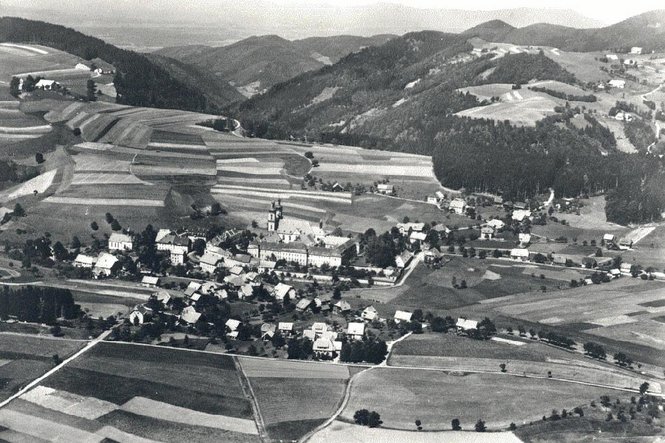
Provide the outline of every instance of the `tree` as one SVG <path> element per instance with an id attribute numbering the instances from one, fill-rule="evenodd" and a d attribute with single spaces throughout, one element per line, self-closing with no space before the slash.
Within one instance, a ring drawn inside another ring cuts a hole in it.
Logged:
<path id="1" fill-rule="evenodd" d="M 52 357 L 52 361 L 55 366 L 59 365 L 62 361 L 59 356 L 58 354 L 53 354 Z"/>
<path id="2" fill-rule="evenodd" d="M 193 250 L 195 251 L 197 255 L 202 256 L 204 253 L 206 245 L 206 241 L 200 238 L 197 238 L 194 242 L 192 246 Z"/>
<path id="3" fill-rule="evenodd" d="M 95 81 L 91 79 L 90 78 L 87 82 L 86 87 L 86 99 L 89 101 L 96 101 L 97 99 L 96 92 L 97 94 L 97 87 Z"/>
<path id="4" fill-rule="evenodd" d="M 639 389 L 640 395 L 645 395 L 648 390 L 650 385 L 649 384 L 648 382 L 644 382 L 640 385 Z"/>
<path id="5" fill-rule="evenodd" d="M 584 344 L 584 349 L 585 353 L 592 357 L 600 359 L 606 359 L 606 352 L 604 348 L 600 345 L 596 343 L 592 342 L 588 342 Z"/>
<path id="6" fill-rule="evenodd" d="M 108 211 L 105 215 L 105 219 L 108 224 L 111 224 L 113 222 L 114 218 Z"/>
<path id="7" fill-rule="evenodd" d="M 313 159 L 314 157 L 313 153 L 311 152 L 313 151 L 306 151 L 304 155 L 307 159 Z"/>
<path id="8" fill-rule="evenodd" d="M 10 94 L 15 97 L 18 97 L 21 91 L 20 90 L 20 79 L 17 77 L 12 77 L 11 81 L 10 82 Z"/>
<path id="9" fill-rule="evenodd" d="M 368 425 L 370 428 L 374 428 L 379 426 L 383 423 L 380 418 L 380 415 L 375 411 L 371 411 L 368 417 Z"/>
<path id="10" fill-rule="evenodd" d="M 486 426 L 484 421 L 480 419 L 479 419 L 475 425 L 475 431 L 478 432 L 485 432 L 486 430 Z"/>
<path id="11" fill-rule="evenodd" d="M 418 431 L 422 430 L 422 425 L 421 427 L 422 423 L 421 420 L 417 419 L 415 420 L 415 424 L 417 428 Z"/>
<path id="12" fill-rule="evenodd" d="M 19 203 L 16 203 L 14 207 L 13 215 L 18 216 L 16 217 L 21 217 L 25 216 L 25 211 Z"/>
<path id="13" fill-rule="evenodd" d="M 39 152 L 35 154 L 35 159 L 36 163 L 40 164 L 44 162 L 45 161 L 44 157 L 42 153 Z"/>
<path id="14" fill-rule="evenodd" d="M 97 231 L 99 228 L 98 224 L 96 224 L 98 223 L 94 221 L 92 222 L 91 222 L 90 226 L 93 231 Z"/>
<path id="15" fill-rule="evenodd" d="M 460 425 L 460 420 L 457 418 L 456 418 L 451 421 L 451 426 L 453 431 L 458 431 L 462 430 L 462 427 Z"/>
<path id="16" fill-rule="evenodd" d="M 113 231 L 119 231 L 123 228 L 122 227 L 116 218 L 111 223 L 111 227 Z"/>
<path id="17" fill-rule="evenodd" d="M 503 373 L 507 372 L 506 368 L 506 364 L 504 363 L 502 363 L 499 365 L 502 373 Z"/>
<path id="18" fill-rule="evenodd" d="M 353 417 L 356 424 L 363 425 L 363 426 L 368 425 L 369 419 L 369 411 L 366 409 L 360 409 L 355 412 Z"/>
<path id="19" fill-rule="evenodd" d="M 511 431 L 515 431 L 517 428 L 516 424 L 513 422 L 511 422 L 509 426 L 509 430 Z"/>

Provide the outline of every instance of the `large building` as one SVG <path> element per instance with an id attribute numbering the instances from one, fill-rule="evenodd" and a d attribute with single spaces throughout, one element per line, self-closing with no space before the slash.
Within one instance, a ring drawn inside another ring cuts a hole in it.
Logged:
<path id="1" fill-rule="evenodd" d="M 112 233 L 109 239 L 108 244 L 109 250 L 112 251 L 118 250 L 121 251 L 128 251 L 133 249 L 133 243 L 132 239 L 129 235 L 117 233 Z"/>
<path id="2" fill-rule="evenodd" d="M 295 262 L 302 266 L 311 266 L 320 267 L 324 265 L 332 267 L 339 267 L 346 263 L 353 252 L 355 248 L 355 244 L 350 241 L 334 248 L 329 248 L 317 246 L 308 246 L 303 243 L 293 243 L 267 242 L 256 243 L 252 244 L 248 250 L 252 255 L 257 256 L 263 261 L 266 260 L 275 261 L 284 260 L 287 262 Z"/>

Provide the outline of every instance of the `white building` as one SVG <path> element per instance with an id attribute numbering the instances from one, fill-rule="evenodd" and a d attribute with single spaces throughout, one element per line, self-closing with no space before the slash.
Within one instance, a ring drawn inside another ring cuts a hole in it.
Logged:
<path id="1" fill-rule="evenodd" d="M 97 259 L 97 261 L 93 269 L 93 273 L 96 277 L 103 276 L 110 276 L 112 272 L 114 265 L 119 261 L 116 257 L 111 254 L 104 252 L 102 252 Z"/>
<path id="2" fill-rule="evenodd" d="M 373 306 L 369 306 L 362 311 L 361 316 L 362 319 L 368 321 L 373 321 L 377 319 L 378 317 L 378 311 Z"/>
<path id="3" fill-rule="evenodd" d="M 403 321 L 406 322 L 410 322 L 412 317 L 412 313 L 407 311 L 405 311 L 397 310 L 394 315 L 394 320 L 397 324 Z"/>
<path id="4" fill-rule="evenodd" d="M 516 248 L 511 250 L 510 255 L 511 259 L 523 261 L 528 261 L 529 259 L 529 250 L 524 248 Z"/>
<path id="5" fill-rule="evenodd" d="M 632 47 L 630 53 L 633 54 L 639 55 L 642 54 L 643 50 L 643 48 L 641 47 Z"/>
<path id="6" fill-rule="evenodd" d="M 89 268 L 89 269 L 93 268 L 96 262 L 97 258 L 83 254 L 78 254 L 73 264 L 76 267 L 85 268 Z"/>
<path id="7" fill-rule="evenodd" d="M 388 195 L 394 195 L 395 193 L 395 189 L 394 185 L 390 184 L 378 184 L 377 187 L 377 192 L 381 194 Z"/>
<path id="8" fill-rule="evenodd" d="M 531 211 L 524 209 L 517 209 L 513 211 L 512 215 L 512 219 L 520 222 L 527 218 L 531 218 Z"/>
<path id="9" fill-rule="evenodd" d="M 350 338 L 356 340 L 360 340 L 364 337 L 365 329 L 365 323 L 359 322 L 350 322 L 347 326 L 346 336 Z"/>
<path id="10" fill-rule="evenodd" d="M 466 207 L 466 202 L 465 200 L 460 198 L 456 198 L 450 202 L 449 209 L 456 214 L 457 214 L 461 215 L 465 213 Z"/>
<path id="11" fill-rule="evenodd" d="M 624 89 L 625 87 L 626 81 L 622 79 L 613 79 L 608 82 L 610 86 L 616 88 L 620 89 Z"/>
<path id="12" fill-rule="evenodd" d="M 111 252 L 116 250 L 123 251 L 128 251 L 133 249 L 133 243 L 132 239 L 129 235 L 117 233 L 112 233 L 109 239 L 108 243 L 108 247 Z"/>
<path id="13" fill-rule="evenodd" d="M 141 282 L 141 286 L 151 288 L 156 288 L 159 284 L 160 280 L 159 277 L 153 276 L 144 276 Z"/>
<path id="14" fill-rule="evenodd" d="M 273 288 L 273 293 L 276 299 L 280 301 L 284 300 L 285 296 L 289 295 L 290 300 L 294 300 L 296 293 L 295 289 L 291 286 L 280 282 Z"/>
<path id="15" fill-rule="evenodd" d="M 200 258 L 200 266 L 203 271 L 208 273 L 213 274 L 218 267 L 222 259 L 219 255 L 207 252 Z"/>
<path id="16" fill-rule="evenodd" d="M 49 90 L 53 90 L 59 88 L 60 84 L 54 80 L 50 80 L 42 79 L 35 84 L 35 89 Z"/>

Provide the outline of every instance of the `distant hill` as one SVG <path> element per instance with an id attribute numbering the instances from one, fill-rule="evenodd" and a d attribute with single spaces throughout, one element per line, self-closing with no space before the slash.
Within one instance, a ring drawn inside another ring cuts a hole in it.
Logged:
<path id="1" fill-rule="evenodd" d="M 305 72 L 316 70 L 326 65 L 334 63 L 344 56 L 365 47 L 384 43 L 394 36 L 386 35 L 371 37 L 343 36 L 312 38 L 296 41 L 290 41 L 275 35 L 251 37 L 228 46 L 218 47 L 209 47 L 200 45 L 166 48 L 156 51 L 155 54 L 172 58 L 195 67 L 200 71 L 213 75 L 235 86 L 247 96 L 267 89 L 273 85 L 287 80 Z"/>
<path id="2" fill-rule="evenodd" d="M 207 106 L 207 99 L 200 90 L 186 85 L 172 77 L 165 70 L 153 63 L 145 57 L 134 52 L 120 49 L 96 38 L 88 36 L 69 28 L 44 22 L 12 17 L 1 17 L 0 22 L 0 41 L 11 42 L 41 44 L 73 54 L 88 60 L 100 58 L 112 64 L 118 70 L 114 82 L 118 94 L 117 101 L 123 104 L 192 110 L 204 110 Z"/>
<path id="3" fill-rule="evenodd" d="M 524 45 L 557 47 L 562 50 L 584 52 L 606 50 L 624 51 L 634 46 L 641 46 L 647 51 L 665 49 L 665 10 L 655 10 L 628 19 L 607 27 L 588 29 L 577 29 L 572 27 L 542 23 L 510 29 L 510 25 L 495 20 L 474 27 L 462 33 L 469 37 L 478 37 L 488 41 L 510 43 Z"/>

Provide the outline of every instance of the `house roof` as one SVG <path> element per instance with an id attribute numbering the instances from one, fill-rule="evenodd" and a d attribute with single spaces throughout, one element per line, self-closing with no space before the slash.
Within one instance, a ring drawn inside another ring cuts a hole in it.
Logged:
<path id="1" fill-rule="evenodd" d="M 522 257 L 528 257 L 529 255 L 529 250 L 524 248 L 515 248 L 511 250 L 510 254 L 511 256 Z"/>
<path id="2" fill-rule="evenodd" d="M 189 246 L 190 240 L 187 236 L 181 236 L 170 233 L 163 237 L 155 243 L 174 245 L 175 246 Z"/>
<path id="3" fill-rule="evenodd" d="M 243 285 L 240 289 L 240 291 L 244 296 L 245 297 L 251 297 L 253 294 L 253 286 L 246 284 L 247 285 Z"/>
<path id="4" fill-rule="evenodd" d="M 527 218 L 531 216 L 531 211 L 527 210 L 519 209 L 515 210 L 514 210 L 512 215 L 512 219 L 517 221 L 521 221 L 525 218 Z"/>
<path id="5" fill-rule="evenodd" d="M 232 331 L 233 331 L 237 330 L 241 323 L 239 320 L 234 319 L 230 319 L 224 324 Z"/>
<path id="6" fill-rule="evenodd" d="M 194 307 L 190 306 L 187 306 L 182 310 L 180 318 L 184 321 L 191 324 L 198 322 L 202 314 L 197 312 Z"/>
<path id="7" fill-rule="evenodd" d="M 316 332 L 313 330 L 309 329 L 303 331 L 303 336 L 304 338 L 308 338 L 309 340 L 314 341 L 316 338 Z"/>
<path id="8" fill-rule="evenodd" d="M 304 299 L 299 300 L 297 304 L 296 303 L 296 308 L 299 309 L 303 310 L 310 306 L 310 305 L 312 302 L 312 300 L 306 298 L 302 298 Z"/>
<path id="9" fill-rule="evenodd" d="M 186 295 L 192 295 L 192 294 L 200 289 L 202 285 L 200 285 L 202 284 L 197 282 L 191 281 L 188 285 L 184 292 L 185 292 Z"/>
<path id="10" fill-rule="evenodd" d="M 394 315 L 394 319 L 396 320 L 405 321 L 411 321 L 412 313 L 407 311 L 405 311 L 397 310 Z"/>
<path id="11" fill-rule="evenodd" d="M 290 322 L 279 322 L 278 325 L 278 329 L 281 331 L 292 331 L 294 327 L 294 323 Z"/>
<path id="12" fill-rule="evenodd" d="M 320 338 L 314 341 L 313 350 L 319 352 L 334 352 L 335 350 L 335 346 L 333 342 L 331 340 L 327 339 Z"/>
<path id="13" fill-rule="evenodd" d="M 191 295 L 190 300 L 195 302 L 199 301 L 199 300 L 202 295 L 201 293 L 197 292 L 196 292 Z"/>
<path id="14" fill-rule="evenodd" d="M 263 323 L 261 326 L 261 332 L 263 333 L 270 332 L 274 332 L 276 329 L 276 325 L 271 323 Z"/>
<path id="15" fill-rule="evenodd" d="M 312 325 L 311 329 L 316 332 L 320 333 L 324 332 L 328 330 L 328 326 L 326 323 L 322 322 L 316 322 Z"/>
<path id="16" fill-rule="evenodd" d="M 450 207 L 460 208 L 464 208 L 467 205 L 465 200 L 464 199 L 456 198 L 457 199 L 453 199 L 450 203 Z"/>
<path id="17" fill-rule="evenodd" d="M 159 243 L 164 237 L 170 234 L 172 234 L 172 231 L 168 229 L 159 229 L 159 230 L 156 235 L 155 240 L 155 242 Z"/>
<path id="18" fill-rule="evenodd" d="M 414 240 L 422 241 L 426 240 L 427 236 L 427 234 L 423 232 L 412 232 L 409 239 Z"/>
<path id="19" fill-rule="evenodd" d="M 90 264 L 91 265 L 95 263 L 97 259 L 94 257 L 83 254 L 78 254 L 76 258 L 75 257 L 75 262 L 80 263 L 86 264 Z"/>
<path id="20" fill-rule="evenodd" d="M 265 260 L 260 260 L 258 267 L 264 269 L 274 269 L 276 265 L 276 263 L 275 261 Z"/>
<path id="21" fill-rule="evenodd" d="M 351 310 L 351 305 L 347 302 L 343 300 L 341 300 L 334 304 L 334 306 L 343 311 L 347 311 Z"/>
<path id="22" fill-rule="evenodd" d="M 505 226 L 505 224 L 502 220 L 498 219 L 492 219 L 487 222 L 487 225 L 492 227 L 496 229 L 499 229 Z"/>
<path id="23" fill-rule="evenodd" d="M 337 248 L 312 247 L 310 247 L 308 251 L 310 256 L 331 257 L 341 257 L 341 251 Z"/>
<path id="24" fill-rule="evenodd" d="M 603 240 L 607 241 L 611 241 L 615 240 L 615 236 L 616 235 L 607 233 L 603 235 Z"/>
<path id="25" fill-rule="evenodd" d="M 119 233 L 112 233 L 110 237 L 109 238 L 109 243 L 113 242 L 124 243 L 130 243 L 132 242 L 132 238 L 128 235 Z"/>
<path id="26" fill-rule="evenodd" d="M 458 327 L 465 330 L 476 329 L 478 328 L 478 321 L 465 319 L 467 318 L 459 317 L 456 323 L 456 327 Z"/>
<path id="27" fill-rule="evenodd" d="M 95 268 L 100 269 L 106 269 L 110 270 L 118 261 L 116 257 L 108 253 L 103 252 L 98 256 Z"/>
<path id="28" fill-rule="evenodd" d="M 347 331 L 346 333 L 350 335 L 364 335 L 365 327 L 365 323 L 359 322 L 352 322 L 347 325 Z"/>
<path id="29" fill-rule="evenodd" d="M 144 276 L 142 279 L 142 283 L 147 284 L 157 285 L 159 282 L 159 277 L 153 276 Z"/>
<path id="30" fill-rule="evenodd" d="M 229 269 L 229 272 L 234 275 L 239 275 L 243 273 L 243 268 L 237 264 Z"/>
<path id="31" fill-rule="evenodd" d="M 277 298 L 282 299 L 286 296 L 285 295 L 289 293 L 293 288 L 292 286 L 279 282 L 274 288 L 274 293 Z"/>
<path id="32" fill-rule="evenodd" d="M 200 263 L 207 264 L 207 265 L 216 266 L 221 260 L 220 256 L 212 253 L 206 252 L 200 259 Z"/>
<path id="33" fill-rule="evenodd" d="M 158 301 L 160 301 L 164 304 L 168 303 L 171 299 L 171 295 L 166 291 L 162 290 L 155 293 L 154 294 Z"/>

